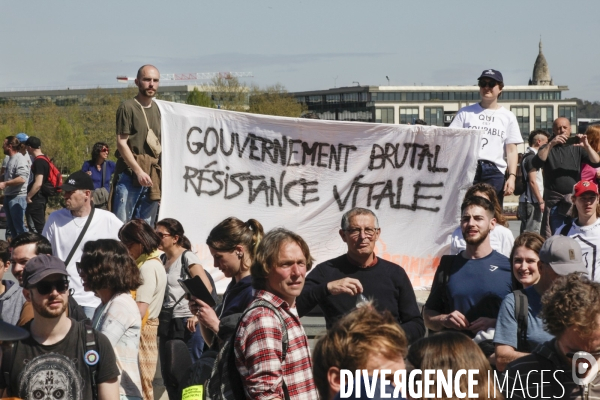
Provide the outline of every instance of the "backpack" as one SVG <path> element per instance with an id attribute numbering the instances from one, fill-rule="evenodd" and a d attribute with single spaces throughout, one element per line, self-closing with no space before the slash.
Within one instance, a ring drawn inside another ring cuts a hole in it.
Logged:
<path id="1" fill-rule="evenodd" d="M 97 373 L 97 366 L 99 359 L 98 354 L 98 339 L 97 332 L 93 329 L 91 320 L 86 319 L 77 323 L 83 324 L 83 327 L 80 340 L 84 347 L 84 359 L 88 359 L 89 356 L 90 363 L 84 360 L 76 360 L 79 362 L 84 362 L 88 367 L 90 375 L 93 400 L 98 400 Z M 2 374 L 0 379 L 4 379 L 4 386 L 9 389 L 11 381 L 10 376 L 11 370 L 16 352 L 18 342 L 14 342 L 10 344 L 10 348 L 5 350 L 0 361 Z M 94 353 L 97 357 L 94 358 Z M 94 359 L 97 361 L 94 363 Z"/>
<path id="2" fill-rule="evenodd" d="M 536 155 L 532 152 L 528 152 L 524 153 L 518 153 L 518 166 L 516 173 L 515 185 L 514 194 L 516 195 L 520 195 L 526 192 L 527 188 L 528 180 L 527 173 L 525 170 L 525 165 L 524 161 L 530 156 Z"/>
<path id="3" fill-rule="evenodd" d="M 526 353 L 530 353 L 530 347 L 527 338 L 528 314 L 528 299 L 523 289 L 513 291 L 515 302 L 515 318 L 517 322 L 517 351 Z"/>
<path id="4" fill-rule="evenodd" d="M 233 334 L 224 344 L 219 353 L 214 364 L 211 376 L 206 382 L 205 387 L 206 399 L 215 400 L 241 400 L 246 399 L 241 376 L 235 364 L 236 359 L 235 357 L 234 344 L 237 334 Z M 260 299 L 252 303 L 250 307 L 244 311 L 238 323 L 235 331 L 237 332 L 244 316 L 250 311 L 259 307 L 264 307 L 273 311 L 280 321 L 282 326 L 282 357 L 281 362 L 283 363 L 287 355 L 288 343 L 288 334 L 284 319 L 278 310 L 270 303 L 264 300 Z M 289 400 L 289 395 L 285 381 L 282 378 L 282 386 L 285 400 Z"/>
<path id="5" fill-rule="evenodd" d="M 48 196 L 52 196 L 57 194 L 61 192 L 61 187 L 63 183 L 61 173 L 48 157 L 45 155 L 40 155 L 35 158 L 36 160 L 39 158 L 44 160 L 49 163 L 48 184 L 42 185 L 42 190 L 44 194 Z"/>

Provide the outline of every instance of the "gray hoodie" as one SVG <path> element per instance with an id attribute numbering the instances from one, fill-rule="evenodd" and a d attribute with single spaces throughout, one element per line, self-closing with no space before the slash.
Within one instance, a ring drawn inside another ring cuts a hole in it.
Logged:
<path id="1" fill-rule="evenodd" d="M 6 288 L 4 293 L 0 297 L 0 315 L 2 320 L 11 324 L 16 325 L 20 317 L 23 305 L 26 301 L 26 300 L 22 292 L 22 288 L 16 282 L 9 280 L 2 280 L 2 282 Z"/>

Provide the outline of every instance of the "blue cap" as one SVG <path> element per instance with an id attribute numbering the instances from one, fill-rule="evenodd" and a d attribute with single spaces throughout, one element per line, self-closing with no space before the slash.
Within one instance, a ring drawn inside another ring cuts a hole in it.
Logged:
<path id="1" fill-rule="evenodd" d="M 26 133 L 18 133 L 16 136 L 16 137 L 21 143 L 25 143 L 29 137 Z"/>
<path id="2" fill-rule="evenodd" d="M 489 69 L 483 71 L 478 79 L 478 80 L 484 78 L 488 78 L 496 80 L 498 82 L 502 82 L 503 84 L 503 78 L 502 74 L 498 71 L 493 69 Z"/>

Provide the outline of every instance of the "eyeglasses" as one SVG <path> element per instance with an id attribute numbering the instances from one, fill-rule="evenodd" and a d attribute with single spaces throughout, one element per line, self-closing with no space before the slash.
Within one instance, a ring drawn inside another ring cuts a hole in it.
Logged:
<path id="1" fill-rule="evenodd" d="M 107 147 L 103 147 L 101 150 L 101 152 L 109 152 L 109 148 Z"/>
<path id="2" fill-rule="evenodd" d="M 58 293 L 64 293 L 68 289 L 69 281 L 65 279 L 54 281 L 43 281 L 34 286 L 37 290 L 39 294 L 43 295 L 47 295 L 51 293 L 55 288 Z"/>
<path id="3" fill-rule="evenodd" d="M 166 237 L 172 236 L 171 234 L 159 232 L 156 232 L 157 235 L 162 239 Z"/>
<path id="4" fill-rule="evenodd" d="M 478 86 L 481 88 L 493 88 L 498 84 L 496 81 L 492 80 L 481 80 L 478 82 Z"/>
<path id="5" fill-rule="evenodd" d="M 372 228 L 368 227 L 368 228 L 361 229 L 363 228 L 349 228 L 345 230 L 348 234 L 351 237 L 355 238 L 359 236 L 362 231 L 366 237 L 371 238 L 378 232 L 380 228 Z"/>

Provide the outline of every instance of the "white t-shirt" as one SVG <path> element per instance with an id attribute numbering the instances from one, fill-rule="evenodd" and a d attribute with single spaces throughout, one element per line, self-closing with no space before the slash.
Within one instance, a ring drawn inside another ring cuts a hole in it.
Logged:
<path id="1" fill-rule="evenodd" d="M 534 195 L 529 182 L 528 181 L 527 187 L 524 193 L 519 197 L 519 202 L 538 203 L 537 199 Z M 541 168 L 536 171 L 536 182 L 540 193 L 543 197 L 544 186 L 543 185 L 543 172 Z M 524 154 L 531 152 L 537 154 L 538 150 L 529 146 Z M 530 164 L 533 156 L 528 156 L 526 164 Z M 525 168 L 523 171 L 524 177 L 528 178 L 527 177 L 527 172 Z M 517 167 L 522 169 L 522 164 Z"/>
<path id="2" fill-rule="evenodd" d="M 92 221 L 67 267 L 70 278 L 70 288 L 74 289 L 74 298 L 81 306 L 96 307 L 100 304 L 100 299 L 95 296 L 93 292 L 84 291 L 81 279 L 77 272 L 75 263 L 80 261 L 83 247 L 86 242 L 101 239 L 118 239 L 118 232 L 123 224 L 113 213 L 100 209 L 95 209 Z M 64 208 L 50 214 L 42 233 L 51 243 L 53 255 L 63 260 L 67 258 L 79 235 L 82 231 L 88 217 L 73 217 L 68 209 Z"/>
<path id="3" fill-rule="evenodd" d="M 449 127 L 456 128 L 466 128 L 483 130 L 485 133 L 482 138 L 478 159 L 493 162 L 504 175 L 507 165 L 505 158 L 505 144 L 518 144 L 523 142 L 516 117 L 512 112 L 501 106 L 495 110 L 483 109 L 478 103 L 460 109 Z"/>
<path id="4" fill-rule="evenodd" d="M 582 257 L 586 265 L 589 277 L 592 281 L 600 282 L 600 218 L 593 225 L 581 227 L 577 225 L 575 220 L 567 235 L 567 236 L 576 240 L 580 245 L 582 252 Z M 556 229 L 555 235 L 559 235 L 565 224 Z"/>
<path id="5" fill-rule="evenodd" d="M 492 249 L 510 258 L 510 256 L 514 242 L 514 237 L 511 230 L 501 225 L 496 225 L 494 229 L 490 233 L 490 244 Z M 466 249 L 466 242 L 464 239 L 460 226 L 459 225 L 451 235 L 450 251 L 450 255 L 455 255 Z"/>

